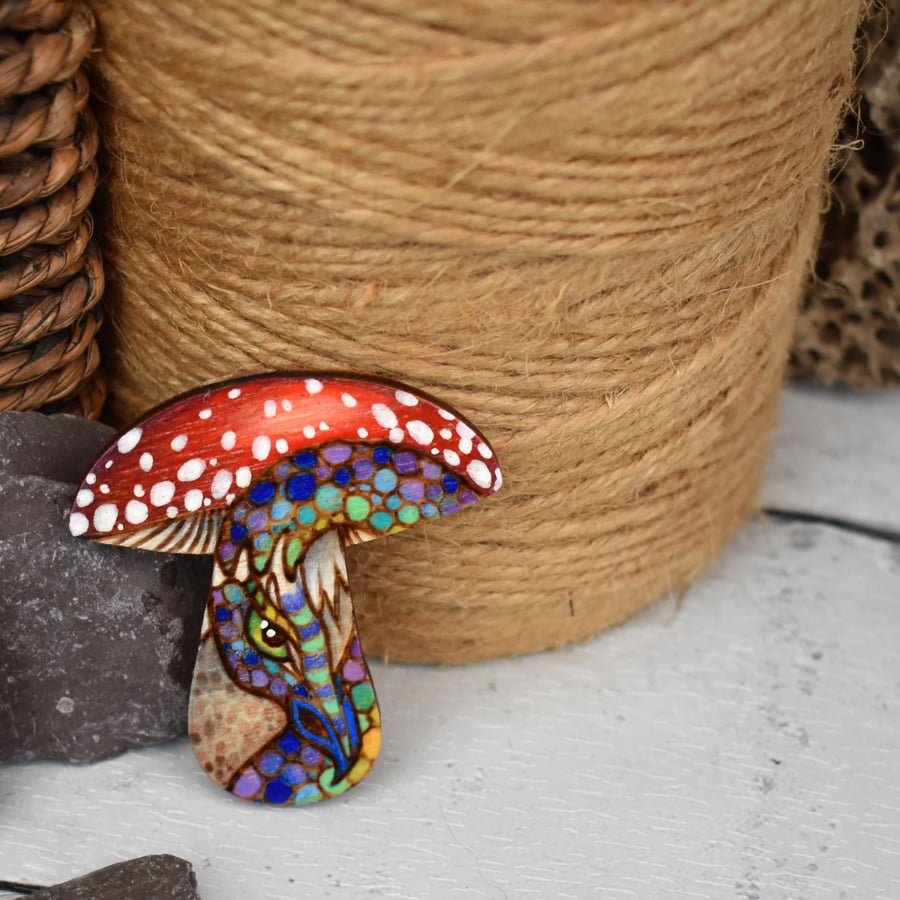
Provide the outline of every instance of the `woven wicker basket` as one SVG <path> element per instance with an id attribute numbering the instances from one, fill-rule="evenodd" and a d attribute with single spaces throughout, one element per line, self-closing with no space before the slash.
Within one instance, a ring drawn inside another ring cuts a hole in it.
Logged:
<path id="1" fill-rule="evenodd" d="M 92 47 L 95 33 L 95 18 L 82 2 L 51 0 L 21 0 L 4 4 L 0 12 L 4 54 L 0 66 L 0 253 L 3 257 L 0 278 L 0 409 L 66 411 L 96 418 L 102 406 L 105 392 L 98 370 L 99 356 L 96 334 L 102 318 L 98 304 L 104 284 L 100 254 L 91 241 L 93 226 L 87 208 L 96 187 L 97 125 L 87 106 L 88 79 L 80 67 Z"/>

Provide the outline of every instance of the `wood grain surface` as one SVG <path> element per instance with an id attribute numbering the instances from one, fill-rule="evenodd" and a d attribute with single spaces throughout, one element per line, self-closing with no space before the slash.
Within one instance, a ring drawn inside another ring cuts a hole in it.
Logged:
<path id="1" fill-rule="evenodd" d="M 900 883 L 900 545 L 830 525 L 760 519 L 746 526 L 714 571 L 680 600 L 670 598 L 591 643 L 559 652 L 463 668 L 375 666 L 387 740 L 374 775 L 342 800 L 296 811 L 254 807 L 216 789 L 196 765 L 186 739 L 84 768 L 41 762 L 0 768 L 0 878 L 46 885 L 128 857 L 154 853 L 180 854 L 196 866 L 200 893 L 207 900 L 282 898 L 599 898 L 603 900 L 769 898 L 897 900 Z M 893 528 L 900 523 L 900 395 L 847 396 L 790 389 L 763 502 Z"/>

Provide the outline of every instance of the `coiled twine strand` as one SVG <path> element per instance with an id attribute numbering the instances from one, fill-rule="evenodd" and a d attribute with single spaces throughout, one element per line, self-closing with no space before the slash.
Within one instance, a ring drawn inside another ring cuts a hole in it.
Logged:
<path id="1" fill-rule="evenodd" d="M 271 368 L 339 370 L 397 378 L 435 394 L 471 418 L 491 440 L 505 469 L 505 490 L 468 514 L 353 551 L 351 578 L 367 648 L 395 659 L 452 662 L 554 647 L 592 634 L 699 575 L 753 507 L 791 333 L 795 302 L 822 208 L 824 168 L 841 106 L 848 96 L 856 6 L 843 0 L 715 0 L 594 3 L 530 0 L 416 2 L 412 0 L 227 0 L 211 5 L 143 0 L 97 0 L 103 47 L 95 62 L 108 157 L 106 242 L 114 413 L 123 421 L 185 388 L 241 372 Z"/>

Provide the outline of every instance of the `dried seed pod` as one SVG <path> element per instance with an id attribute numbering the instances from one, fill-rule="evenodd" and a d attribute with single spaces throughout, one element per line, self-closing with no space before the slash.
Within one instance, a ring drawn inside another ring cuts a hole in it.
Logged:
<path id="1" fill-rule="evenodd" d="M 841 157 L 833 182 L 834 198 L 824 224 L 814 277 L 808 284 L 800 311 L 791 361 L 794 374 L 810 375 L 827 384 L 841 382 L 864 389 L 900 384 L 900 101 L 900 1 L 892 0 L 864 25 L 861 52 L 872 55 L 864 61 L 858 84 L 862 94 L 857 111 L 849 117 L 839 141 L 847 146 L 861 139 L 863 147 Z"/>

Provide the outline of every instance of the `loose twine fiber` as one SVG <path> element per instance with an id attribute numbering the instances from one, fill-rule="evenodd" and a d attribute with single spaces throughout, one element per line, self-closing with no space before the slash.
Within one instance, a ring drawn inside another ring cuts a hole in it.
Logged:
<path id="1" fill-rule="evenodd" d="M 697 0 L 693 3 L 514 0 L 479 2 L 225 0 L 216 4 L 97 0 L 102 52 L 95 61 L 109 164 L 106 199 L 113 411 L 123 421 L 185 388 L 247 370 L 275 368 L 343 370 L 402 379 L 453 404 L 482 428 L 498 452 L 507 479 L 502 492 L 468 513 L 354 550 L 351 578 L 367 649 L 394 659 L 453 662 L 555 647 L 593 634 L 700 575 L 755 504 L 800 289 L 823 201 L 823 174 L 839 112 L 848 95 L 857 5 L 846 0 Z"/>

